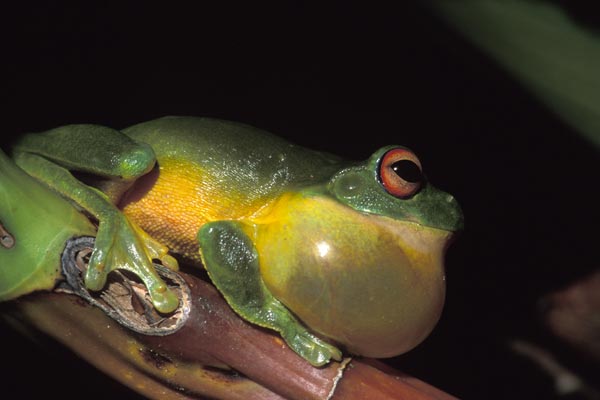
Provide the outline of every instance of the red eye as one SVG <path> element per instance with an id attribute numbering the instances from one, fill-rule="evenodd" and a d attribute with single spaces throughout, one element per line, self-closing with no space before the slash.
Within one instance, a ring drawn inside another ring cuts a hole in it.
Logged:
<path id="1" fill-rule="evenodd" d="M 379 176 L 380 180 L 387 192 L 396 197 L 401 198 L 407 198 L 412 196 L 418 192 L 421 187 L 423 180 L 422 168 L 419 160 L 415 154 L 407 149 L 397 148 L 388 151 L 382 158 L 379 167 Z"/>

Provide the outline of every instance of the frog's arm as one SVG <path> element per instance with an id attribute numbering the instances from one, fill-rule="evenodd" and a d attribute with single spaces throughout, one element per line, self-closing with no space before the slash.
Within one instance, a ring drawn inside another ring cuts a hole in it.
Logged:
<path id="1" fill-rule="evenodd" d="M 323 341 L 312 334 L 268 291 L 260 275 L 258 254 L 251 240 L 244 232 L 241 223 L 230 221 L 219 221 L 204 224 L 198 234 L 203 262 L 212 281 L 235 311 L 249 322 L 277 331 L 293 350 L 313 365 L 318 366 L 326 364 L 330 359 L 341 360 L 341 352 L 335 347 Z"/>
<path id="2" fill-rule="evenodd" d="M 177 269 L 177 263 L 167 252 L 166 248 L 150 238 L 146 233 L 132 223 L 114 206 L 106 195 L 100 191 L 84 184 L 72 175 L 69 170 L 81 171 L 127 183 L 148 172 L 155 163 L 154 153 L 150 147 L 136 142 L 119 132 L 111 129 L 93 125 L 70 125 L 39 134 L 26 135 L 15 147 L 14 157 L 17 164 L 29 174 L 45 183 L 64 196 L 70 199 L 97 219 L 99 223 L 95 247 L 85 278 L 85 285 L 92 290 L 100 290 L 105 284 L 108 274 L 115 269 L 129 270 L 141 279 L 147 287 L 153 303 L 157 310 L 165 313 L 173 311 L 178 306 L 178 299 L 167 287 L 154 269 L 151 258 L 160 259 L 167 265 Z"/>

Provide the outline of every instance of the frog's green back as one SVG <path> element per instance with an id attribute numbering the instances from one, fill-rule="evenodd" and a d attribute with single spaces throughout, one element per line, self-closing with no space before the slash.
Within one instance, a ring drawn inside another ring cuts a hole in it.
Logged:
<path id="1" fill-rule="evenodd" d="M 215 119 L 191 117 L 166 117 L 134 125 L 124 130 L 128 136 L 151 145 L 156 153 L 159 163 L 167 159 L 185 161 L 192 163 L 201 169 L 217 176 L 221 182 L 231 188 L 248 186 L 246 192 L 250 197 L 270 193 L 274 194 L 291 186 L 301 186 L 315 184 L 329 179 L 341 166 L 343 160 L 333 155 L 314 151 L 288 142 L 266 131 L 245 124 Z"/>

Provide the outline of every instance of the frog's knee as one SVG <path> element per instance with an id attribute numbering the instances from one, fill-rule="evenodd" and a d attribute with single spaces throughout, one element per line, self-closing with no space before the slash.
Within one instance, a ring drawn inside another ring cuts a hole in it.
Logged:
<path id="1" fill-rule="evenodd" d="M 151 146 L 144 143 L 139 143 L 139 146 L 120 157 L 119 164 L 120 177 L 126 180 L 134 179 L 147 173 L 153 168 L 156 160 L 155 154 Z"/>

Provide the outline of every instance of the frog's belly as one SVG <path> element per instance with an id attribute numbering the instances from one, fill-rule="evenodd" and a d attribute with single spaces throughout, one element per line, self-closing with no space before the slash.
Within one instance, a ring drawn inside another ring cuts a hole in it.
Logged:
<path id="1" fill-rule="evenodd" d="M 263 205 L 260 200 L 231 190 L 227 190 L 214 179 L 213 175 L 204 173 L 197 165 L 183 161 L 161 160 L 159 167 L 137 181 L 120 202 L 120 206 L 125 214 L 154 238 L 167 246 L 174 252 L 195 263 L 201 262 L 196 236 L 201 226 L 207 222 L 218 220 L 237 220 L 253 214 Z"/>

